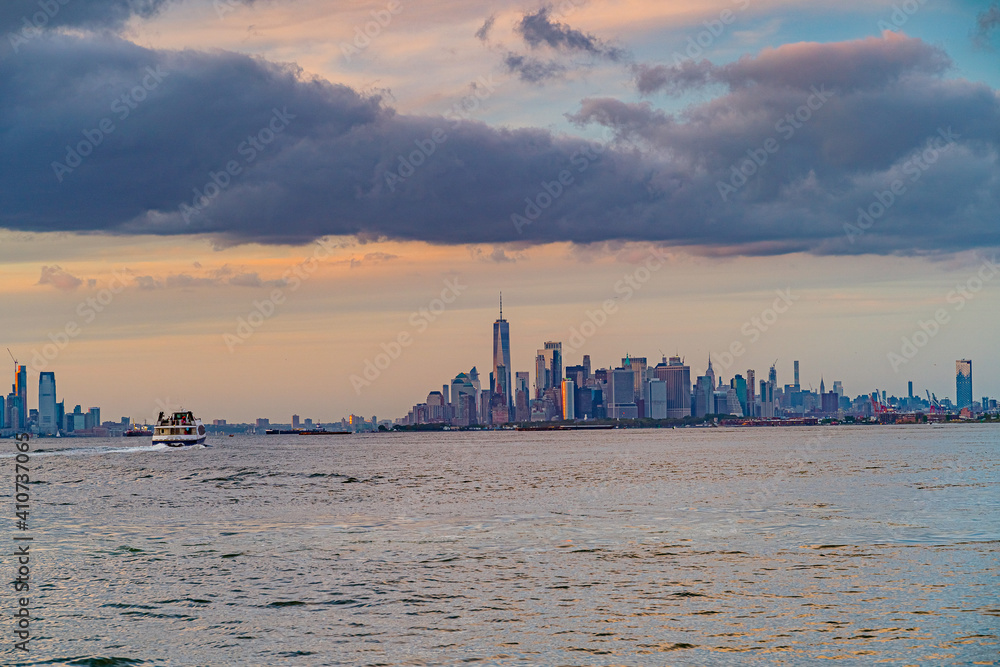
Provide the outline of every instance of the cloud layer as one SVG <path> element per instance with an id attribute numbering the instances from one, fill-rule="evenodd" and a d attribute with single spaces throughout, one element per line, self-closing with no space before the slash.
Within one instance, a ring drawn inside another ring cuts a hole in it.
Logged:
<path id="1" fill-rule="evenodd" d="M 580 125 L 601 125 L 615 138 L 604 151 L 583 140 L 538 129 L 507 130 L 473 122 L 396 113 L 382 98 L 328 82 L 304 78 L 296 68 L 227 52 L 149 50 L 114 36 L 44 34 L 23 45 L 17 57 L 0 59 L 0 153 L 9 157 L 0 164 L 0 226 L 21 230 L 210 235 L 221 243 L 300 243 L 329 234 L 460 243 L 640 240 L 695 246 L 709 253 L 924 253 L 1000 244 L 995 213 L 1000 203 L 1000 104 L 996 90 L 947 76 L 950 60 L 942 50 L 899 34 L 833 44 L 788 44 L 721 67 L 707 62 L 637 68 L 637 84 L 645 93 L 680 92 L 709 84 L 718 96 L 672 116 L 651 105 L 608 98 L 585 99 L 571 118 Z M 560 49 L 602 48 L 583 34 L 550 22 L 525 27 L 525 37 Z M 899 178 L 906 186 L 888 210 L 852 241 L 843 229 Z M 951 128 L 946 151 L 929 151 L 930 142 Z M 747 163 L 764 150 L 764 164 Z M 753 171 L 737 184 L 739 170 Z"/>

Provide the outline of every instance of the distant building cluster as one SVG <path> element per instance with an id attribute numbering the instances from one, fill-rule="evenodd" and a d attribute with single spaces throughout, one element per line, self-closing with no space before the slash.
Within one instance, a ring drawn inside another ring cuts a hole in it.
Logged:
<path id="1" fill-rule="evenodd" d="M 0 394 L 0 434 L 6 436 L 22 432 L 43 436 L 86 436 L 103 437 L 120 435 L 130 426 L 127 417 L 120 422 L 101 422 L 101 408 L 92 406 L 85 413 L 80 405 L 76 405 L 72 412 L 66 412 L 63 400 L 57 402 L 55 373 L 50 371 L 40 372 L 39 376 L 37 409 L 28 409 L 27 367 L 15 362 L 14 382 L 6 399 Z"/>
<path id="2" fill-rule="evenodd" d="M 793 383 L 779 385 L 775 361 L 759 381 L 753 368 L 728 380 L 715 373 L 710 356 L 704 374 L 692 377 L 691 368 L 680 356 L 663 357 L 653 366 L 643 357 L 625 355 L 618 366 L 593 369 L 590 355 L 584 355 L 578 365 L 565 365 L 561 341 L 545 341 L 535 355 L 534 386 L 527 371 L 512 372 L 509 322 L 503 318 L 502 298 L 499 317 L 493 324 L 493 361 L 487 387 L 476 368 L 458 374 L 451 382 L 432 392 L 396 423 L 404 426 L 439 424 L 459 427 L 500 425 L 526 422 L 700 418 L 711 416 L 765 420 L 801 418 L 867 418 L 889 420 L 889 416 L 904 413 L 948 414 L 957 412 L 968 417 L 997 410 L 996 399 L 972 400 L 972 360 L 958 360 L 956 376 L 956 404 L 928 392 L 926 399 L 914 395 L 911 381 L 907 397 L 887 396 L 883 390 L 848 398 L 841 381 L 834 381 L 829 389 L 822 377 L 818 390 L 802 388 L 799 361 L 793 361 Z"/>
<path id="3" fill-rule="evenodd" d="M 216 418 L 208 429 L 213 434 L 262 434 L 271 429 L 310 430 L 327 429 L 360 433 L 387 430 L 395 425 L 500 426 L 513 423 L 604 420 L 659 420 L 714 417 L 729 419 L 864 418 L 882 421 L 907 421 L 917 414 L 932 419 L 953 416 L 973 418 L 983 414 L 999 414 L 997 400 L 985 396 L 976 402 L 973 392 L 972 359 L 956 360 L 956 402 L 925 390 L 926 399 L 914 394 L 912 381 L 905 397 L 887 396 L 883 390 L 848 398 L 840 381 L 834 381 L 829 392 L 823 378 L 817 391 L 801 387 L 799 361 L 793 361 L 793 382 L 779 386 L 775 362 L 758 382 L 753 368 L 726 381 L 716 373 L 709 357 L 705 373 L 692 379 L 691 368 L 681 356 L 664 357 L 652 367 L 646 357 L 624 356 L 619 366 L 593 369 L 590 355 L 584 355 L 578 365 L 565 366 L 561 341 L 545 341 L 535 355 L 535 383 L 531 385 L 529 371 L 511 372 L 509 323 L 503 318 L 502 307 L 493 329 L 493 363 L 488 386 L 484 386 L 476 368 L 460 373 L 395 422 L 351 415 L 336 422 L 323 423 L 293 415 L 290 424 L 273 424 L 265 417 L 247 425 Z M 57 401 L 55 372 L 39 372 L 37 409 L 28 409 L 28 368 L 15 362 L 14 382 L 6 399 L 0 394 L 0 435 L 7 437 L 23 431 L 39 436 L 96 437 L 119 436 L 138 426 L 125 416 L 119 422 L 101 421 L 101 408 L 92 406 L 85 413 L 79 404 L 67 413 L 63 401 Z"/>

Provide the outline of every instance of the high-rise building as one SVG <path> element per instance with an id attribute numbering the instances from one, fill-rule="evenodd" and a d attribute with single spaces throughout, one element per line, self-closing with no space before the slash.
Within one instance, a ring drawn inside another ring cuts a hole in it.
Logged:
<path id="1" fill-rule="evenodd" d="M 644 416 L 652 419 L 667 419 L 667 385 L 665 381 L 660 379 L 652 379 L 647 381 L 645 395 L 647 397 L 644 404 L 645 412 Z"/>
<path id="2" fill-rule="evenodd" d="M 582 365 L 578 365 L 576 366 L 567 366 L 565 369 L 565 378 L 573 380 L 576 384 L 577 388 L 585 386 L 586 378 L 586 368 Z"/>
<path id="3" fill-rule="evenodd" d="M 747 382 L 742 375 L 736 374 L 731 382 L 731 387 L 735 390 L 738 402 L 741 409 L 741 416 L 749 415 L 748 408 L 747 393 Z"/>
<path id="4" fill-rule="evenodd" d="M 16 371 L 15 392 L 18 398 L 19 410 L 19 428 L 23 429 L 27 427 L 28 423 L 28 404 L 27 397 L 28 393 L 27 384 L 27 370 L 25 365 L 18 365 Z"/>
<path id="5" fill-rule="evenodd" d="M 300 425 L 300 416 L 296 414 L 292 415 L 291 425 L 292 429 L 299 429 Z"/>
<path id="6" fill-rule="evenodd" d="M 958 409 L 972 406 L 973 400 L 973 390 L 972 359 L 956 360 L 956 405 Z"/>
<path id="7" fill-rule="evenodd" d="M 768 381 L 760 380 L 760 404 L 761 406 L 760 417 L 764 419 L 772 419 L 774 416 L 774 385 L 769 379 Z M 771 375 L 774 375 L 774 365 L 771 368 Z"/>
<path id="8" fill-rule="evenodd" d="M 748 369 L 747 372 L 746 382 L 747 388 L 747 396 L 746 400 L 747 404 L 747 409 L 746 416 L 753 417 L 759 416 L 756 409 L 756 388 L 755 371 L 752 369 Z"/>
<path id="9" fill-rule="evenodd" d="M 531 420 L 530 411 L 529 374 L 526 370 L 515 373 L 515 421 L 520 422 L 526 422 Z"/>
<path id="10" fill-rule="evenodd" d="M 510 352 L 510 340 L 509 323 L 503 318 L 502 307 L 502 293 L 500 299 L 499 317 L 493 324 L 493 385 L 490 389 L 495 393 L 503 396 L 509 413 L 513 410 L 514 400 L 512 385 L 512 370 Z"/>
<path id="11" fill-rule="evenodd" d="M 680 419 L 691 415 L 691 390 L 690 367 L 684 364 L 680 357 L 675 356 L 664 360 L 653 369 L 654 377 L 665 382 L 666 386 L 666 405 L 667 413 L 666 418 L 675 419 Z"/>
<path id="12" fill-rule="evenodd" d="M 608 374 L 607 417 L 613 419 L 633 419 L 638 417 L 638 411 L 635 401 L 634 372 L 630 369 L 617 368 Z"/>
<path id="13" fill-rule="evenodd" d="M 908 381 L 908 398 L 912 399 L 913 397 L 914 399 L 913 390 L 913 383 L 912 381 Z"/>
<path id="14" fill-rule="evenodd" d="M 535 373 L 536 380 L 535 387 L 535 398 L 540 400 L 547 385 L 547 376 L 549 372 L 546 367 L 546 361 L 545 356 L 542 350 L 538 350 L 535 361 L 536 366 Z"/>
<path id="15" fill-rule="evenodd" d="M 710 378 L 711 387 L 713 392 L 717 382 L 716 374 L 713 369 L 710 355 L 709 354 L 708 363 L 708 367 L 706 371 L 705 376 Z"/>
<path id="16" fill-rule="evenodd" d="M 712 385 L 712 378 L 706 375 L 697 377 L 694 393 L 693 405 L 695 417 L 703 417 L 714 411 L 714 388 Z"/>
<path id="17" fill-rule="evenodd" d="M 800 384 L 799 363 L 798 359 L 793 362 L 794 366 L 794 391 L 800 391 L 801 386 Z"/>
<path id="18" fill-rule="evenodd" d="M 772 391 L 778 388 L 778 384 L 775 364 L 772 365 L 769 370 L 768 377 L 768 382 L 771 386 Z"/>
<path id="19" fill-rule="evenodd" d="M 573 420 L 575 417 L 575 382 L 572 380 L 564 380 L 561 385 L 562 395 L 562 416 L 563 420 Z"/>
<path id="20" fill-rule="evenodd" d="M 0 429 L 7 428 L 7 408 L 6 401 L 2 394 L 0 394 Z"/>
<path id="21" fill-rule="evenodd" d="M 536 393 L 539 399 L 546 389 L 559 388 L 563 378 L 562 363 L 562 342 L 545 341 L 543 349 L 537 350 L 536 363 Z"/>
<path id="22" fill-rule="evenodd" d="M 645 380 L 645 373 L 647 366 L 647 358 L 643 357 L 634 357 L 628 354 L 622 361 L 622 368 L 633 370 L 634 378 L 634 387 L 637 397 L 641 397 L 643 392 L 643 387 Z"/>
<path id="23" fill-rule="evenodd" d="M 46 435 L 54 435 L 58 432 L 59 426 L 57 419 L 56 386 L 54 372 L 41 371 L 39 375 L 38 424 L 39 433 Z"/>
<path id="24" fill-rule="evenodd" d="M 589 383 L 591 376 L 591 370 L 592 368 L 590 355 L 584 355 L 582 364 L 584 368 L 584 381 Z"/>

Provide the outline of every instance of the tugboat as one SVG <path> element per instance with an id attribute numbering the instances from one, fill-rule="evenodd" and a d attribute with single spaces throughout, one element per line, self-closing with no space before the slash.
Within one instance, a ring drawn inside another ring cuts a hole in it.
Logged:
<path id="1" fill-rule="evenodd" d="M 142 425 L 133 424 L 132 428 L 124 432 L 124 437 L 148 437 L 153 435 L 153 430 L 144 424 Z"/>
<path id="2" fill-rule="evenodd" d="M 174 412 L 169 416 L 165 417 L 164 413 L 160 411 L 152 436 L 152 444 L 165 444 L 171 447 L 179 447 L 203 444 L 206 438 L 206 430 L 201 420 L 194 417 L 192 411 L 182 411 Z"/>

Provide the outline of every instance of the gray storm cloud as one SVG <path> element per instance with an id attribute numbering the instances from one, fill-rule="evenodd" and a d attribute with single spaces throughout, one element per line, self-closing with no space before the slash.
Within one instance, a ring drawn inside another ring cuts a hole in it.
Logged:
<path id="1" fill-rule="evenodd" d="M 306 78 L 295 68 L 233 53 L 151 50 L 107 34 L 44 34 L 24 44 L 16 58 L 0 58 L 0 226 L 27 231 L 95 231 L 116 234 L 207 234 L 219 243 L 303 243 L 328 234 L 444 243 L 531 243 L 643 240 L 695 247 L 711 254 L 836 253 L 926 253 L 1000 245 L 996 217 L 1000 196 L 1000 103 L 997 92 L 984 85 L 946 77 L 950 61 L 943 50 L 901 35 L 832 44 L 790 44 L 722 67 L 698 63 L 702 77 L 657 70 L 649 91 L 698 85 L 702 79 L 725 85 L 718 97 L 671 115 L 652 105 L 605 98 L 584 100 L 570 119 L 579 125 L 602 125 L 616 138 L 603 150 L 582 139 L 538 129 L 509 130 L 469 121 L 397 113 L 381 98 L 325 81 Z M 859 239 L 846 239 L 843 227 L 896 179 L 902 179 L 906 189 Z M 733 185 L 734 173 L 764 150 L 766 159 L 743 184 Z M 930 150 L 939 136 L 948 136 L 947 150 Z"/>

